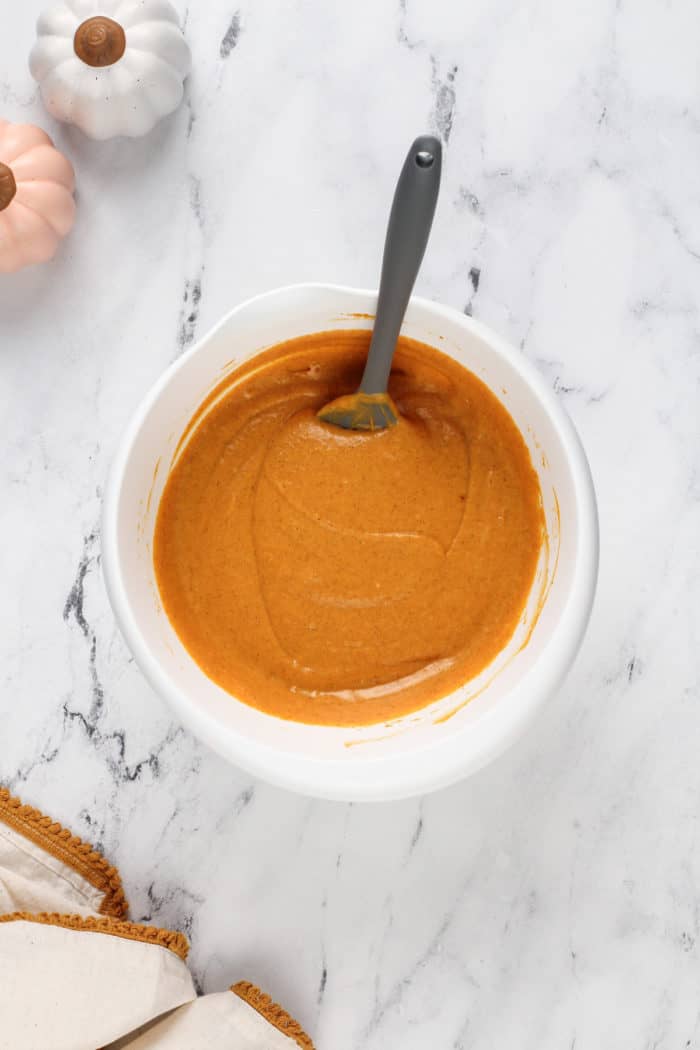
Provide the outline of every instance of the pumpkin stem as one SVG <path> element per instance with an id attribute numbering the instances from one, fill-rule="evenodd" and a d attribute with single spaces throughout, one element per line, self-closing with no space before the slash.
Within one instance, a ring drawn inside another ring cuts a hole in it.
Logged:
<path id="1" fill-rule="evenodd" d="M 13 172 L 6 164 L 0 162 L 0 211 L 4 210 L 12 201 L 16 193 L 17 187 Z"/>
<path id="2" fill-rule="evenodd" d="M 94 67 L 104 67 L 115 63 L 123 56 L 126 46 L 126 37 L 123 27 L 117 22 L 105 16 L 94 16 L 82 22 L 78 27 L 75 33 L 73 42 L 76 55 L 85 63 Z"/>

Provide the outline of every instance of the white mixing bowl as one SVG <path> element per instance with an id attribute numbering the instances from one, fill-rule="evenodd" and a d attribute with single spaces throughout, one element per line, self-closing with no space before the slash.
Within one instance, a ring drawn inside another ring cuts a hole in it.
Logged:
<path id="1" fill-rule="evenodd" d="M 450 355 L 485 381 L 515 419 L 526 441 L 541 485 L 549 542 L 542 555 L 524 616 L 507 648 L 475 679 L 425 709 L 386 724 L 355 728 L 321 727 L 283 721 L 245 705 L 208 679 L 182 646 L 161 606 L 152 563 L 152 541 L 157 509 L 177 442 L 201 401 L 226 373 L 267 346 L 310 332 L 341 328 L 371 328 L 377 293 L 336 286 L 311 284 L 283 288 L 255 298 L 235 308 L 208 335 L 169 368 L 139 406 L 122 440 L 110 476 L 104 503 L 102 541 L 104 574 L 115 617 L 138 664 L 153 688 L 170 702 L 184 724 L 221 755 L 259 777 L 300 792 L 329 799 L 358 800 L 396 799 L 435 790 L 479 769 L 512 743 L 563 679 L 580 645 L 591 609 L 597 573 L 598 533 L 595 497 L 587 461 L 572 424 L 553 392 L 526 358 L 480 324 L 457 311 L 414 297 L 409 306 L 402 332 Z"/>

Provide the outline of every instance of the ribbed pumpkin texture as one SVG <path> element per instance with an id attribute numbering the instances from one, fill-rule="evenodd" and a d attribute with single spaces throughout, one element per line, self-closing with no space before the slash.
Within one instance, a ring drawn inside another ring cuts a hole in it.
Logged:
<path id="1" fill-rule="evenodd" d="M 15 124 L 0 119 L 0 272 L 13 272 L 25 266 L 46 261 L 54 255 L 61 240 L 73 226 L 75 212 L 73 168 L 69 160 L 55 148 L 48 134 L 37 126 L 26 124 Z"/>

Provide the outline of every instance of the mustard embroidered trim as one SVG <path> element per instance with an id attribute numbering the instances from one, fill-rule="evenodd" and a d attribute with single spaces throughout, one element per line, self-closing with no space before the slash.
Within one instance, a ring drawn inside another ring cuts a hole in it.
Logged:
<path id="1" fill-rule="evenodd" d="M 115 918 L 110 916 L 84 917 L 70 914 L 14 912 L 0 915 L 0 924 L 15 921 L 26 921 L 84 932 L 95 932 L 160 946 L 172 951 L 185 962 L 189 949 L 188 940 L 182 933 L 152 926 L 143 925 Z"/>
<path id="2" fill-rule="evenodd" d="M 23 804 L 18 798 L 11 796 L 7 789 L 0 787 L 0 820 L 29 839 L 63 863 L 69 866 L 93 886 L 104 894 L 99 910 L 102 915 L 125 919 L 128 907 L 118 870 L 91 846 L 33 807 Z"/>
<path id="3" fill-rule="evenodd" d="M 295 1041 L 302 1050 L 315 1050 L 310 1038 L 296 1021 L 280 1006 L 253 984 L 246 981 L 241 981 L 231 986 L 230 991 L 237 995 L 251 1006 L 264 1018 L 284 1035 Z"/>

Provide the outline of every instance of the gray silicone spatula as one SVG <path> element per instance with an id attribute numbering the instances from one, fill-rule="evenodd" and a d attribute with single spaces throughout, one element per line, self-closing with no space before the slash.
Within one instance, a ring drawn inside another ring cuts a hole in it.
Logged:
<path id="1" fill-rule="evenodd" d="M 424 135 L 415 139 L 407 155 L 396 187 L 386 235 L 376 316 L 367 360 L 359 389 L 355 394 L 343 396 L 329 403 L 318 412 L 318 417 L 325 422 L 347 429 L 375 430 L 398 423 L 398 411 L 387 391 L 392 360 L 407 306 L 426 247 L 438 197 L 441 169 L 441 144 L 436 137 Z"/>

